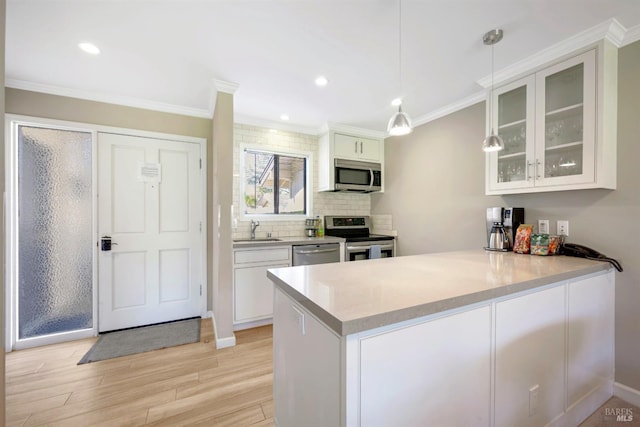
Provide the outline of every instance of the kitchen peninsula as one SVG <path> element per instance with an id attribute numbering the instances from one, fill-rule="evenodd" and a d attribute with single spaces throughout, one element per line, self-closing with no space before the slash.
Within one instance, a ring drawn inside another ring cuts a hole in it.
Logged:
<path id="1" fill-rule="evenodd" d="M 614 342 L 614 273 L 607 263 L 561 256 L 543 257 L 477 250 L 299 267 L 270 269 L 268 275 L 275 285 L 274 324 L 274 388 L 275 416 L 278 426 L 391 426 L 453 425 L 500 426 L 577 425 L 612 395 Z"/>

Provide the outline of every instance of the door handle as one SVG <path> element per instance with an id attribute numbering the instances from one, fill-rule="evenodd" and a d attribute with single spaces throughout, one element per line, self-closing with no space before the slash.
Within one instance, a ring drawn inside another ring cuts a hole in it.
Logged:
<path id="1" fill-rule="evenodd" d="M 116 243 L 112 242 L 112 240 L 111 236 L 106 235 L 101 237 L 101 250 L 104 251 L 111 251 L 112 247 L 112 245 L 119 245 Z"/>
<path id="2" fill-rule="evenodd" d="M 364 142 L 360 141 L 360 154 L 364 153 L 363 152 L 363 143 Z"/>

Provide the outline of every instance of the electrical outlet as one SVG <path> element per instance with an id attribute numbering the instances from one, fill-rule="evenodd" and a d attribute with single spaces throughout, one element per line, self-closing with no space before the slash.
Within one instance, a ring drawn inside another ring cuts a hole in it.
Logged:
<path id="1" fill-rule="evenodd" d="M 549 220 L 538 220 L 538 233 L 541 234 L 549 234 Z"/>
<path id="2" fill-rule="evenodd" d="M 557 234 L 560 235 L 569 236 L 569 221 L 565 220 L 558 220 L 557 223 Z"/>
<path id="3" fill-rule="evenodd" d="M 537 412 L 538 408 L 539 394 L 538 396 L 539 390 L 539 386 L 540 385 L 536 384 L 529 389 L 529 416 L 531 417 Z"/>

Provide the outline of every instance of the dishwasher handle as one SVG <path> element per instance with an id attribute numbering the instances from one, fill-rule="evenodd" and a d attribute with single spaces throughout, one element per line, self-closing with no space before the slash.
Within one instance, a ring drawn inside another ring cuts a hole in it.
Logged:
<path id="1" fill-rule="evenodd" d="M 323 253 L 334 252 L 339 251 L 339 247 L 332 247 L 334 248 L 322 249 L 312 249 L 310 250 L 294 248 L 294 252 L 298 254 L 312 254 Z"/>

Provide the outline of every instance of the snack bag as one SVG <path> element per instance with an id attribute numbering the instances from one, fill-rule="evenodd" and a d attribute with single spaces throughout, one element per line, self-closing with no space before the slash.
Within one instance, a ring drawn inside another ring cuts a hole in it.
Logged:
<path id="1" fill-rule="evenodd" d="M 526 254 L 530 253 L 531 236 L 533 229 L 533 225 L 529 224 L 520 224 L 517 230 L 513 248 L 514 253 Z"/>
<path id="2" fill-rule="evenodd" d="M 561 241 L 560 236 L 552 235 L 550 236 L 549 237 L 549 255 L 554 255 L 558 253 Z"/>
<path id="3" fill-rule="evenodd" d="M 545 256 L 550 254 L 550 236 L 547 234 L 532 234 L 531 239 L 531 255 L 541 255 Z"/>

